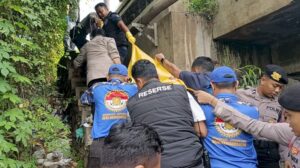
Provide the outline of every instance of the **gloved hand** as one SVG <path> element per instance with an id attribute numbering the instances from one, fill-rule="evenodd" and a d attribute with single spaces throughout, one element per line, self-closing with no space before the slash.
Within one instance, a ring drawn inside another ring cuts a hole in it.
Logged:
<path id="1" fill-rule="evenodd" d="M 97 19 L 96 17 L 95 21 L 98 28 L 102 28 L 103 26 L 103 21 L 101 19 Z"/>
<path id="2" fill-rule="evenodd" d="M 126 31 L 126 36 L 129 42 L 133 44 L 137 41 L 136 40 L 134 36 L 132 35 L 130 31 L 128 31 L 127 33 Z"/>

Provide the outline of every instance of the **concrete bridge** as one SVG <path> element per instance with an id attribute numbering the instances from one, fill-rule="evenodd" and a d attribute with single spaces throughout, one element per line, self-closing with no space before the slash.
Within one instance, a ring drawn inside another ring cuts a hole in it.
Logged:
<path id="1" fill-rule="evenodd" d="M 170 0 L 166 1 L 156 0 L 123 0 L 123 1 L 118 11 L 134 33 L 137 39 L 137 43 L 143 50 L 152 55 L 159 52 L 165 53 L 169 59 L 184 69 L 189 69 L 193 59 L 198 56 L 204 55 L 221 60 L 227 57 L 232 57 L 240 60 L 241 64 L 254 64 L 260 66 L 271 63 L 279 64 L 286 68 L 290 76 L 296 79 L 300 78 L 300 58 L 299 54 L 300 28 L 300 2 L 291 0 L 274 0 L 270 1 L 260 0 L 218 0 L 219 7 L 218 12 L 213 22 L 208 22 L 203 18 L 188 11 L 186 0 Z"/>

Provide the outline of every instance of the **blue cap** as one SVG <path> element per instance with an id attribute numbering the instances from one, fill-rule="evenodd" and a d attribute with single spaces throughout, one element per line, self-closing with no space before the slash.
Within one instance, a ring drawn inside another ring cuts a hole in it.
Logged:
<path id="1" fill-rule="evenodd" d="M 220 66 L 222 67 L 215 68 L 211 74 L 210 75 L 211 82 L 216 83 L 232 83 L 237 81 L 237 77 L 234 70 L 232 68 L 225 66 Z"/>
<path id="2" fill-rule="evenodd" d="M 128 71 L 126 67 L 127 66 L 125 66 L 121 64 L 114 64 L 110 66 L 109 71 L 109 75 L 119 75 L 126 76 L 128 75 Z"/>

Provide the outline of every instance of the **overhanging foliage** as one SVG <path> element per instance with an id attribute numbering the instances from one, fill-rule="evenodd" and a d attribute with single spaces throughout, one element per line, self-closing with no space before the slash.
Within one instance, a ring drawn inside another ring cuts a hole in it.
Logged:
<path id="1" fill-rule="evenodd" d="M 72 3 L 76 5 L 77 0 L 51 0 L 1 0 L 0 5 L 0 101 L 0 167 L 34 167 L 34 160 L 31 158 L 32 146 L 37 143 L 43 143 L 48 150 L 53 150 L 53 147 L 61 147 L 67 151 L 65 143 L 70 130 L 57 118 L 51 115 L 52 110 L 48 103 L 48 99 L 55 90 L 53 83 L 56 79 L 56 66 L 59 59 L 63 54 L 63 37 L 66 27 L 66 23 L 65 19 L 66 15 L 67 4 Z M 59 146 L 58 140 L 64 143 Z"/>

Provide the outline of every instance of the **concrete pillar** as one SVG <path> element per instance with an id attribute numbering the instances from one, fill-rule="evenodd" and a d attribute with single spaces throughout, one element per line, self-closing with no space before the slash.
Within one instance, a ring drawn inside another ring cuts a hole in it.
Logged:
<path id="1" fill-rule="evenodd" d="M 143 50 L 147 53 L 152 56 L 157 53 L 163 52 L 168 59 L 176 64 L 180 68 L 184 70 L 190 70 L 192 62 L 195 58 L 199 56 L 203 56 L 214 57 L 214 45 L 212 39 L 212 28 L 202 17 L 195 15 L 189 14 L 186 10 L 184 0 L 179 0 L 167 9 L 162 12 L 153 19 L 149 24 L 157 23 L 158 43 L 157 47 L 147 39 L 145 35 L 143 35 L 140 37 L 137 36 L 137 45 Z"/>

